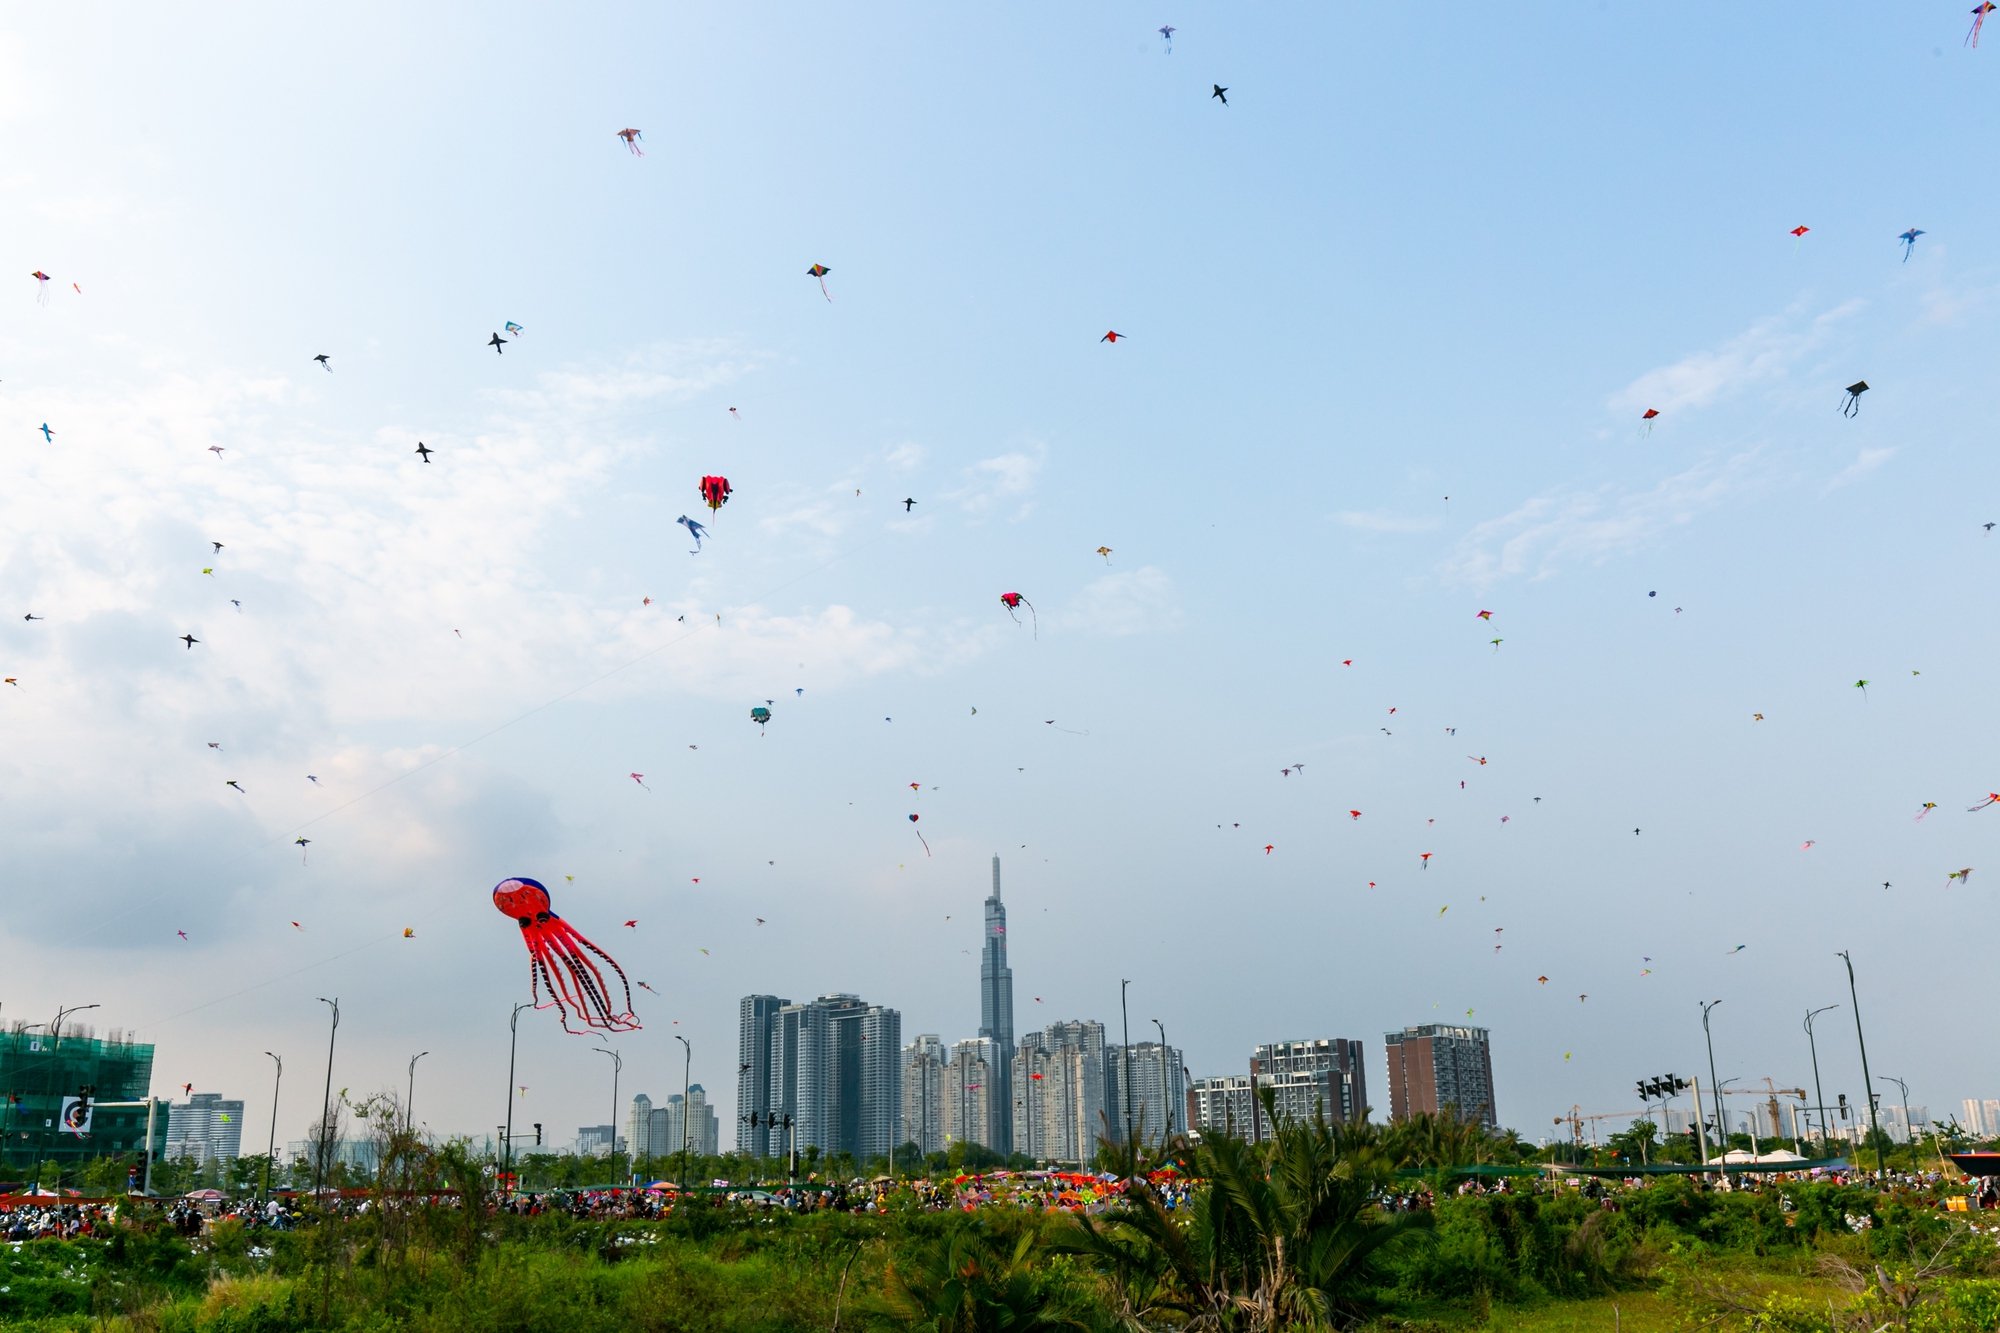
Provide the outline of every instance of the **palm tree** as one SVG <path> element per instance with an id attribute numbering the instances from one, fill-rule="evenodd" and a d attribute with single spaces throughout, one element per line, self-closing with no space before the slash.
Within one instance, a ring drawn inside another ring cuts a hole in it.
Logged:
<path id="1" fill-rule="evenodd" d="M 1025 1221 L 1010 1227 L 968 1220 L 925 1242 L 910 1246 L 885 1267 L 883 1297 L 869 1304 L 893 1321 L 927 1333 L 1052 1333 L 1056 1330 L 1080 1330 L 1086 1326 L 1082 1311 L 1072 1294 L 1047 1282 L 1037 1270 L 1040 1227 Z"/>

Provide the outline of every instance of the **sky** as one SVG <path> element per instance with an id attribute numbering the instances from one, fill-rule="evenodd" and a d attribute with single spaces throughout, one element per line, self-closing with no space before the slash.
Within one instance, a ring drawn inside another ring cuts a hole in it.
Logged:
<path id="1" fill-rule="evenodd" d="M 2000 544 L 1990 360 L 2000 315 L 2000 210 L 1989 122 L 2000 39 L 1970 48 L 1963 7 L 1544 4 L 1521 10 L 1117 2 L 1090 7 L 464 6 L 11 12 L 0 32 L 0 450 L 0 816 L 11 850 L 0 1020 L 46 1021 L 63 1004 L 158 1044 L 154 1084 L 247 1099 L 246 1147 L 270 1131 L 271 1051 L 286 1059 L 275 1137 L 299 1140 L 319 1112 L 327 1006 L 341 1000 L 334 1087 L 399 1091 L 418 1051 L 417 1119 L 441 1135 L 540 1121 L 559 1142 L 611 1110 L 610 1046 L 624 1057 L 618 1099 L 679 1091 L 683 1035 L 732 1141 L 738 997 L 853 992 L 901 1010 L 904 1034 L 976 1035 L 980 901 L 1001 855 L 1019 1031 L 1078 1016 L 1165 1030 L 1196 1075 L 1239 1072 L 1262 1041 L 1359 1037 L 1377 1111 L 1387 1111 L 1382 1033 L 1425 1022 L 1490 1028 L 1499 1120 L 1536 1139 L 1568 1112 L 1636 1112 L 1636 1079 L 1710 1073 L 1698 1004 L 1713 1000 L 1714 1069 L 1739 1087 L 1809 1086 L 1806 1009 L 1816 1008 L 1826 1099 L 1863 1089 L 1844 963 L 1851 950 L 1871 1065 L 1939 1116 L 1989 1094 L 1990 1039 L 1968 1030 L 1999 881 L 1991 693 Z M 641 979 L 639 1031 L 599 1042 L 524 1012 L 510 1090 L 507 1017 L 529 994 L 525 949 L 489 891 L 513 874 L 549 883 L 557 911 Z M 714 473 L 734 494 L 711 516 L 695 488 Z"/>

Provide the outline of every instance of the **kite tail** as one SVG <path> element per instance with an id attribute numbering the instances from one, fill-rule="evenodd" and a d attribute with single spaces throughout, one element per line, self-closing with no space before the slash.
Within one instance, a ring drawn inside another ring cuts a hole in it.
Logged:
<path id="1" fill-rule="evenodd" d="M 1026 603 L 1024 598 L 1024 604 L 1028 605 L 1031 613 L 1031 620 L 1034 640 L 1038 641 L 1038 618 L 1031 603 Z"/>
<path id="2" fill-rule="evenodd" d="M 920 831 L 918 831 L 920 842 L 925 848 L 928 857 L 932 855 L 927 843 Z"/>
<path id="3" fill-rule="evenodd" d="M 819 280 L 823 294 L 830 303 L 833 300 L 822 276 Z"/>

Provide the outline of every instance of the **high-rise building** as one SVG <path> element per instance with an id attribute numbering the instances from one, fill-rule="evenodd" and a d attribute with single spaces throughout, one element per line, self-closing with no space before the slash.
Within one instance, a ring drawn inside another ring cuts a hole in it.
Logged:
<path id="1" fill-rule="evenodd" d="M 984 902 L 984 935 L 981 959 L 981 1024 L 978 1035 L 994 1042 L 996 1061 L 993 1074 L 999 1094 L 995 1099 L 994 1142 L 989 1145 L 1004 1153 L 1012 1150 L 1012 1100 L 1006 1091 L 1012 1087 L 1011 1066 L 1015 1045 L 1012 973 L 1007 961 L 1006 911 L 1001 900 L 1000 857 L 992 857 L 992 893 Z"/>
<path id="2" fill-rule="evenodd" d="M 902 1053 L 903 1142 L 913 1143 L 925 1154 L 942 1151 L 947 1147 L 944 1108 L 945 1057 L 943 1045 L 938 1034 L 921 1034 Z"/>
<path id="3" fill-rule="evenodd" d="M 944 1130 L 948 1143 L 969 1142 L 1000 1152 L 1006 1151 L 1000 1146 L 998 1105 L 1007 1099 L 1007 1091 L 1000 1081 L 997 1042 L 983 1037 L 955 1043 L 943 1071 Z"/>
<path id="4" fill-rule="evenodd" d="M 1330 1123 L 1352 1123 L 1365 1119 L 1368 1109 L 1361 1041 L 1349 1039 L 1314 1039 L 1272 1043 L 1256 1047 L 1250 1064 L 1260 1087 L 1272 1088 L 1278 1113 L 1288 1119 L 1307 1121 L 1321 1115 Z M 1256 1118 L 1262 1120 L 1261 1105 Z"/>
<path id="5" fill-rule="evenodd" d="M 622 1136 L 614 1136 L 614 1125 L 581 1126 L 577 1134 L 575 1152 L 577 1156 L 595 1156 L 608 1155 L 614 1152 L 624 1152 L 629 1148 L 628 1140 Z M 516 1144 L 517 1155 L 524 1150 Z M 527 1151 L 548 1151 L 544 1149 Z"/>
<path id="6" fill-rule="evenodd" d="M 640 1094 L 634 1096 L 629 1106 L 626 1133 L 627 1144 L 635 1158 L 651 1157 L 661 1155 L 659 1148 L 655 1143 L 653 1130 L 655 1110 L 649 1096 Z"/>
<path id="7" fill-rule="evenodd" d="M 1488 1031 L 1483 1028 L 1424 1024 L 1384 1035 L 1388 1067 L 1391 1119 L 1402 1120 L 1419 1113 L 1444 1114 L 1448 1109 L 1463 1121 L 1477 1121 L 1490 1127 L 1497 1126 Z"/>
<path id="8" fill-rule="evenodd" d="M 788 1147 L 781 1122 L 774 1125 L 769 1118 L 773 1110 L 774 1070 L 771 1047 L 776 1013 L 791 1001 L 770 995 L 750 995 L 741 999 L 739 1017 L 739 1072 L 738 1079 L 736 1144 L 738 1151 L 760 1158 L 783 1156 Z"/>
<path id="9" fill-rule="evenodd" d="M 1189 1111 L 1191 1128 L 1202 1133 L 1225 1133 L 1248 1140 L 1253 1133 L 1251 1078 L 1247 1074 L 1196 1078 L 1190 1086 Z"/>
<path id="10" fill-rule="evenodd" d="M 764 1117 L 791 1118 L 797 1150 L 815 1146 L 825 1155 L 848 1151 L 862 1165 L 902 1143 L 900 1012 L 883 1006 L 867 1004 L 852 994 L 837 993 L 796 1005 L 772 997 L 746 997 L 741 1006 L 741 1052 L 764 1054 Z M 761 1135 L 746 1133 L 737 1140 L 749 1151 L 775 1157 L 788 1150 L 783 1129 L 770 1130 L 767 1120 Z M 754 1098 L 757 1084 L 753 1069 L 738 1082 Z M 742 1114 L 758 1109 L 754 1099 Z"/>
<path id="11" fill-rule="evenodd" d="M 1975 1138 L 1984 1139 L 2000 1136 L 2000 1099 L 1964 1099 L 1962 1103 L 1963 1117 L 1961 1128 Z"/>
<path id="12" fill-rule="evenodd" d="M 139 1152 L 147 1145 L 148 1113 L 145 1106 L 123 1109 L 97 1109 L 96 1102 L 147 1100 L 155 1047 L 133 1042 L 127 1033 L 115 1028 L 101 1041 L 87 1024 L 65 1023 L 58 1039 L 39 1027 L 31 1030 L 25 1020 L 14 1020 L 0 1036 L 0 1093 L 0 1119 L 5 1121 L 4 1138 L 0 1138 L 0 1165 L 13 1172 L 27 1170 L 38 1160 L 55 1160 L 67 1165 L 101 1155 Z M 85 1085 L 96 1089 L 85 1133 L 67 1127 L 64 1115 Z M 154 1099 L 152 1147 L 157 1153 L 165 1149 L 171 1114 L 164 1099 Z"/>
<path id="13" fill-rule="evenodd" d="M 1102 1023 L 1088 1020 L 1055 1023 L 1021 1038 L 1012 1063 L 1013 1150 L 1038 1160 L 1082 1164 L 1092 1160 L 1105 1124 L 1105 1035 Z"/>
<path id="14" fill-rule="evenodd" d="M 1170 1135 L 1185 1132 L 1185 1078 L 1180 1050 L 1149 1041 L 1125 1047 L 1107 1047 L 1106 1101 L 1109 1136 L 1114 1142 L 1123 1142 L 1128 1118 L 1133 1136 L 1142 1144 L 1157 1144 Z"/>
<path id="15" fill-rule="evenodd" d="M 171 1161 L 189 1157 L 198 1163 L 232 1160 L 239 1157 L 244 1103 L 240 1100 L 224 1100 L 218 1093 L 195 1093 L 184 1103 L 169 1103 L 165 1157 Z"/>

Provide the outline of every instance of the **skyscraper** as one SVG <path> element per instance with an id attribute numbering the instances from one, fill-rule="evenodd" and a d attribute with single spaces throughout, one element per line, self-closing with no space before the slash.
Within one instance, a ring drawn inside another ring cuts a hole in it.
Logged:
<path id="1" fill-rule="evenodd" d="M 1006 913 L 1001 899 L 1000 858 L 996 855 L 992 858 L 993 891 L 984 904 L 984 938 L 981 959 L 981 1016 L 980 1037 L 990 1039 L 997 1049 L 991 1078 L 999 1090 L 995 1103 L 993 1149 L 1005 1153 L 1012 1150 L 1011 1066 L 1015 1043 L 1011 969 L 1007 962 Z"/>
<path id="2" fill-rule="evenodd" d="M 738 1150 L 759 1158 L 782 1156 L 787 1147 L 782 1126 L 773 1129 L 768 1118 L 773 1109 L 774 1072 L 771 1057 L 771 1042 L 774 1029 L 773 1017 L 791 1001 L 771 995 L 744 996 L 740 1003 L 739 1031 L 738 1120 L 735 1141 Z"/>
<path id="3" fill-rule="evenodd" d="M 945 1150 L 944 1095 L 945 1060 L 942 1042 L 938 1034 L 921 1034 L 902 1052 L 903 1133 L 906 1141 L 914 1143 L 925 1154 Z"/>
<path id="4" fill-rule="evenodd" d="M 1013 1061 L 1012 1100 L 1015 1110 L 1013 1150 L 1041 1161 L 1088 1163 L 1096 1154 L 1098 1136 L 1103 1132 L 1106 1107 L 1105 1033 L 1102 1023 L 1088 1020 L 1056 1023 L 1022 1037 Z"/>
<path id="5" fill-rule="evenodd" d="M 1308 1122 L 1319 1115 L 1330 1123 L 1357 1122 L 1366 1118 L 1367 1100 L 1361 1042 L 1350 1039 L 1313 1039 L 1272 1043 L 1258 1046 L 1253 1053 L 1251 1066 L 1259 1088 L 1272 1088 L 1281 1117 Z M 1259 1109 L 1252 1133 L 1268 1133 Z"/>
<path id="6" fill-rule="evenodd" d="M 1440 1025 L 1421 1025 L 1385 1035 L 1392 1120 L 1402 1120 L 1418 1113 L 1442 1114 L 1449 1108 L 1459 1119 L 1497 1126 L 1494 1098 L 1488 1029 Z"/>
<path id="7" fill-rule="evenodd" d="M 901 1143 L 900 1013 L 895 1010 L 866 1003 L 850 993 L 824 995 L 809 1003 L 791 1004 L 770 996 L 746 996 L 741 1005 L 740 1049 L 753 1068 L 740 1074 L 739 1087 L 767 1087 L 762 1104 L 750 1101 L 742 1113 L 792 1118 L 796 1148 L 818 1147 L 825 1154 L 849 1152 L 863 1165 Z M 786 1150 L 784 1129 L 770 1130 L 768 1122 L 754 1130 L 744 1123 L 737 1139 L 749 1151 L 777 1157 Z M 761 1083 L 755 1055 L 763 1053 Z"/>
<path id="8" fill-rule="evenodd" d="M 983 1037 L 958 1042 L 951 1048 L 951 1059 L 943 1066 L 943 1101 L 945 1137 L 950 1141 L 973 1143 L 998 1151 L 1005 1151 L 998 1146 L 999 1107 L 1008 1100 L 1008 1092 L 996 1073 L 1000 1060 L 996 1042 Z"/>
<path id="9" fill-rule="evenodd" d="M 239 1156 L 244 1104 L 241 1100 L 224 1100 L 218 1093 L 196 1093 L 186 1103 L 169 1103 L 166 1155 L 169 1159 L 191 1158 L 199 1164 L 214 1160 L 233 1160 Z"/>
<path id="10" fill-rule="evenodd" d="M 1123 1143 L 1129 1114 L 1132 1134 L 1141 1144 L 1158 1144 L 1171 1134 L 1185 1133 L 1186 1084 L 1180 1050 L 1148 1041 L 1107 1048 L 1105 1096 L 1110 1139 Z"/>

